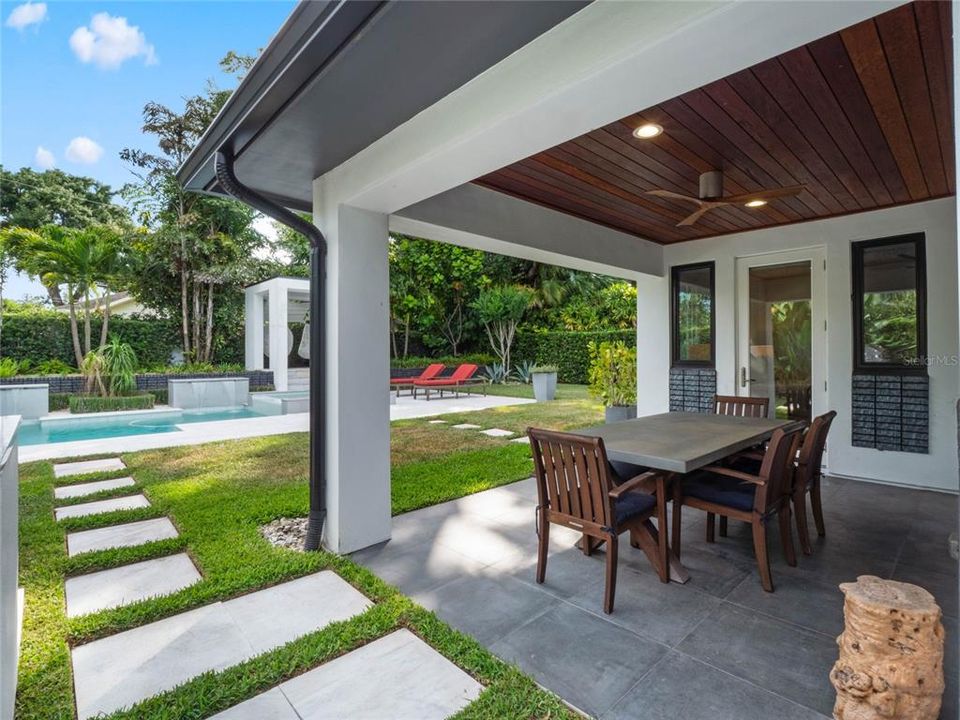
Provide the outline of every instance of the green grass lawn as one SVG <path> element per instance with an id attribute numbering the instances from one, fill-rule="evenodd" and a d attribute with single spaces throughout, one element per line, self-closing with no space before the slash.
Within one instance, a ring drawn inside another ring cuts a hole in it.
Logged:
<path id="1" fill-rule="evenodd" d="M 150 508 L 53 522 L 52 463 L 36 462 L 21 467 L 21 584 L 27 589 L 16 718 L 33 720 L 75 717 L 68 647 L 326 568 L 333 569 L 376 602 L 370 610 L 351 620 L 335 624 L 221 673 L 208 673 L 113 718 L 204 718 L 401 626 L 410 628 L 489 688 L 462 716 L 466 718 L 571 717 L 559 699 L 539 689 L 530 679 L 493 657 L 473 640 L 457 632 L 348 559 L 325 553 L 301 553 L 272 547 L 260 535 L 257 527 L 279 517 L 304 516 L 307 505 L 308 444 L 305 433 L 124 454 L 127 471 L 153 504 Z M 445 416 L 448 425 L 431 425 L 424 419 L 392 423 L 392 511 L 404 512 L 529 477 L 533 468 L 527 446 L 448 427 L 458 421 L 522 432 L 529 424 L 560 429 L 599 423 L 603 412 L 579 387 L 562 387 L 557 401 Z M 187 550 L 203 575 L 203 581 L 172 595 L 72 619 L 64 616 L 64 577 Z M 181 537 L 127 549 L 102 551 L 66 558 L 65 532 L 166 515 L 172 517 Z M 98 494 L 104 497 L 131 494 L 132 488 Z"/>

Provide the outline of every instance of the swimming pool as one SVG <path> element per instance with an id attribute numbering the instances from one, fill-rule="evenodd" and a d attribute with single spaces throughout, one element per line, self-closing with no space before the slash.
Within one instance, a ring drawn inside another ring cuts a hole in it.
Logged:
<path id="1" fill-rule="evenodd" d="M 215 408 L 200 410 L 176 410 L 149 412 L 111 413 L 107 415 L 78 416 L 59 418 L 49 418 L 23 423 L 19 435 L 19 441 L 22 446 L 131 436 L 148 434 L 178 432 L 178 425 L 203 422 L 267 417 L 268 413 L 258 412 L 247 407 Z"/>

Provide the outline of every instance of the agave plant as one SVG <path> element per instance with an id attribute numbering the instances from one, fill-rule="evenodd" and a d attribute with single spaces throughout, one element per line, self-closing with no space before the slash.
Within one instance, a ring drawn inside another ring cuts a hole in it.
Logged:
<path id="1" fill-rule="evenodd" d="M 524 384 L 530 384 L 532 381 L 532 376 L 534 368 L 534 364 L 528 361 L 517 365 L 514 368 L 513 377 L 518 381 Z"/>
<path id="2" fill-rule="evenodd" d="M 504 365 L 500 363 L 493 363 L 484 367 L 484 374 L 491 383 L 498 384 L 502 384 L 507 380 L 508 374 Z"/>

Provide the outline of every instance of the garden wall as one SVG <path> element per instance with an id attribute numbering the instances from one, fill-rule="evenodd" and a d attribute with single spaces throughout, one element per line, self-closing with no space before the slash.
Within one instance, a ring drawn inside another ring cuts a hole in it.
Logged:
<path id="1" fill-rule="evenodd" d="M 274 386 L 273 373 L 269 370 L 253 370 L 251 371 L 202 373 L 149 373 L 136 375 L 137 389 L 143 392 L 166 392 L 169 379 L 177 380 L 202 378 L 241 377 L 248 378 L 251 389 L 260 389 Z M 83 388 L 83 378 L 79 375 L 48 375 L 46 376 L 19 376 L 8 378 L 0 378 L 0 385 L 48 384 L 50 394 L 80 394 Z"/>

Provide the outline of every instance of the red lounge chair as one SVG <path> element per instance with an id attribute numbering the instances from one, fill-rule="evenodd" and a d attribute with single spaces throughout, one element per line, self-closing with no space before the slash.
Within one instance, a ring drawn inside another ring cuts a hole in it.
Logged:
<path id="1" fill-rule="evenodd" d="M 482 378 L 475 376 L 479 366 L 472 364 L 461 364 L 450 377 L 427 379 L 415 379 L 413 385 L 413 395 L 416 399 L 419 390 L 423 390 L 426 398 L 429 402 L 431 390 L 438 390 L 442 399 L 444 390 L 453 390 L 457 398 L 460 391 L 469 392 L 471 386 L 483 386 L 484 396 L 486 392 L 486 381 Z"/>
<path id="2" fill-rule="evenodd" d="M 414 376 L 390 378 L 390 389 L 397 391 L 397 397 L 400 397 L 400 390 L 404 388 L 410 388 L 413 393 L 414 382 L 425 380 L 429 380 L 437 377 L 444 369 L 445 365 L 441 363 L 435 363 L 430 365 L 418 376 Z"/>

